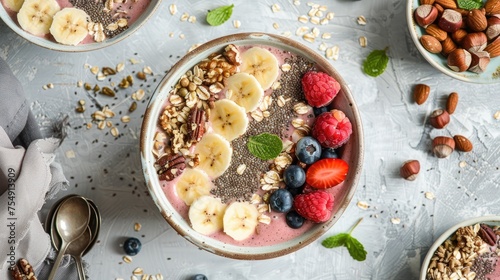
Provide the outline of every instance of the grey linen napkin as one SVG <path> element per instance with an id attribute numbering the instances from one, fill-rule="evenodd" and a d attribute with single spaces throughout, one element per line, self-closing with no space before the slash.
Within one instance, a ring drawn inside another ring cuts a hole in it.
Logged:
<path id="1" fill-rule="evenodd" d="M 54 161 L 55 157 L 54 152 L 59 145 L 60 140 L 55 138 L 42 139 L 42 135 L 26 99 L 21 85 L 5 62 L 0 59 L 0 227 L 0 271 L 0 279 L 11 279 L 9 267 L 19 259 L 24 258 L 28 260 L 35 269 L 38 279 L 43 280 L 47 278 L 57 253 L 52 249 L 49 236 L 43 229 L 39 216 L 39 211 L 48 197 L 54 196 L 57 191 L 66 187 L 68 182 L 64 176 L 60 165 Z M 77 279 L 75 264 L 65 256 L 58 272 L 57 279 Z"/>

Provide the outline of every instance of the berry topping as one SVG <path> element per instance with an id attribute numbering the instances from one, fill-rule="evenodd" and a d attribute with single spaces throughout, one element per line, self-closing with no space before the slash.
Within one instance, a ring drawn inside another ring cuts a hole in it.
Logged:
<path id="1" fill-rule="evenodd" d="M 294 207 L 298 214 L 307 219 L 317 223 L 325 222 L 329 220 L 331 216 L 334 203 L 334 199 L 333 195 L 327 192 L 323 191 L 316 191 L 310 193 L 298 195 L 294 201 Z"/>
<path id="2" fill-rule="evenodd" d="M 302 88 L 304 92 L 304 95 L 309 105 L 316 107 L 322 107 L 328 105 L 335 97 L 338 93 L 340 89 L 340 84 L 332 77 L 325 73 L 321 72 L 310 71 L 305 74 L 302 79 Z"/>
<path id="3" fill-rule="evenodd" d="M 317 189 L 324 189 L 333 187 L 341 183 L 345 180 L 349 168 L 348 163 L 341 159 L 329 158 L 327 159 L 322 159 L 316 162 L 309 167 L 306 174 L 306 180 L 307 184 Z"/>
<path id="4" fill-rule="evenodd" d="M 136 255 L 140 252 L 141 248 L 141 241 L 136 238 L 130 237 L 132 238 L 128 238 L 124 243 L 123 247 L 127 255 L 132 256 Z"/>
<path id="5" fill-rule="evenodd" d="M 323 107 L 316 108 L 316 107 L 313 108 L 313 112 L 316 117 L 320 115 L 325 112 L 329 111 L 328 107 L 327 106 L 323 106 Z"/>
<path id="6" fill-rule="evenodd" d="M 322 159 L 327 158 L 337 158 L 339 157 L 335 149 L 331 148 L 323 148 L 321 155 L 321 157 Z"/>
<path id="7" fill-rule="evenodd" d="M 190 279 L 193 280 L 208 280 L 208 279 L 205 275 L 201 274 L 197 274 L 195 275 Z"/>
<path id="8" fill-rule="evenodd" d="M 335 109 L 328 112 L 324 113 L 317 117 L 312 130 L 312 136 L 319 141 L 322 146 L 328 148 L 337 148 L 341 146 L 347 142 L 349 138 L 352 133 L 352 126 L 350 121 L 347 117 L 342 111 Z"/>
<path id="9" fill-rule="evenodd" d="M 321 146 L 319 142 L 315 139 L 309 136 L 305 136 L 297 142 L 295 150 L 295 154 L 300 161 L 306 164 L 312 164 L 320 158 L 321 154 Z"/>
<path id="10" fill-rule="evenodd" d="M 299 188 L 304 184 L 306 180 L 306 176 L 305 172 L 300 166 L 296 165 L 289 165 L 285 170 L 283 175 L 283 179 L 287 187 L 294 188 Z"/>
<path id="11" fill-rule="evenodd" d="M 293 204 L 293 197 L 291 193 L 287 190 L 285 189 L 279 189 L 274 192 L 271 195 L 269 199 L 269 203 L 272 210 L 283 213 L 287 212 L 292 208 Z"/>
<path id="12" fill-rule="evenodd" d="M 296 212 L 297 211 L 292 210 L 286 214 L 286 221 L 287 225 L 291 228 L 296 229 L 300 228 L 303 224 L 305 219 Z"/>

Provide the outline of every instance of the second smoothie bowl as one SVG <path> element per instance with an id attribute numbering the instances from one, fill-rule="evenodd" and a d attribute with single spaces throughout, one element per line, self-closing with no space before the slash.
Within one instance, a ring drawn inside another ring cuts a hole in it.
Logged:
<path id="1" fill-rule="evenodd" d="M 166 220 L 180 235 L 201 248 L 216 254 L 236 259 L 269 259 L 293 252 L 316 240 L 338 220 L 348 205 L 355 191 L 363 159 L 363 136 L 360 117 L 349 89 L 341 77 L 328 61 L 308 48 L 290 39 L 270 34 L 244 33 L 215 39 L 190 52 L 175 65 L 164 78 L 155 92 L 146 111 L 141 132 L 141 157 L 145 178 L 152 197 Z"/>

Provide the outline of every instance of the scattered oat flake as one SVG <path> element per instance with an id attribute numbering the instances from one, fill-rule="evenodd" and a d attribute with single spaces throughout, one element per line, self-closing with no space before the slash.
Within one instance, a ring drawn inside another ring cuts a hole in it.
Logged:
<path id="1" fill-rule="evenodd" d="M 172 37 L 170 38 L 174 37 L 174 32 L 170 32 L 169 35 L 169 37 Z"/>
<path id="2" fill-rule="evenodd" d="M 286 63 L 282 65 L 281 68 L 282 71 L 287 72 L 291 70 L 291 65 L 287 63 Z"/>
<path id="3" fill-rule="evenodd" d="M 498 120 L 500 119 L 500 111 L 496 111 L 498 112 L 495 112 L 494 117 L 497 121 Z"/>
<path id="4" fill-rule="evenodd" d="M 467 163 L 464 161 L 460 161 L 459 163 L 459 167 L 463 168 L 467 166 Z"/>
<path id="5" fill-rule="evenodd" d="M 326 51 L 326 57 L 330 59 L 337 60 L 339 56 L 339 47 L 337 46 L 332 46 L 334 47 L 327 48 Z"/>
<path id="6" fill-rule="evenodd" d="M 321 38 L 324 39 L 330 39 L 331 37 L 331 33 L 326 32 L 322 34 Z"/>
<path id="7" fill-rule="evenodd" d="M 309 28 L 305 26 L 303 26 L 298 28 L 297 27 L 296 34 L 297 36 L 301 36 L 305 34 L 309 31 Z"/>
<path id="8" fill-rule="evenodd" d="M 401 221 L 400 218 L 391 218 L 391 223 L 396 224 L 400 224 Z"/>
<path id="9" fill-rule="evenodd" d="M 283 36 L 288 38 L 291 37 L 292 33 L 290 31 L 286 31 L 282 33 Z"/>
<path id="10" fill-rule="evenodd" d="M 175 15 L 177 12 L 177 6 L 175 4 L 171 4 L 169 7 L 169 10 L 171 15 Z"/>
<path id="11" fill-rule="evenodd" d="M 179 37 L 180 39 L 184 39 L 185 37 L 185 35 L 184 34 L 180 34 Z"/>
<path id="12" fill-rule="evenodd" d="M 143 273 L 143 269 L 139 267 L 133 270 L 133 275 L 142 275 Z"/>
<path id="13" fill-rule="evenodd" d="M 241 22 L 238 20 L 233 20 L 233 25 L 235 28 L 239 28 L 241 26 Z"/>
<path id="14" fill-rule="evenodd" d="M 140 63 L 140 61 L 134 58 L 131 58 L 130 61 L 132 64 L 136 64 Z"/>
<path id="15" fill-rule="evenodd" d="M 273 28 L 275 29 L 279 29 L 279 24 L 277 23 L 273 23 Z"/>
<path id="16" fill-rule="evenodd" d="M 237 168 L 237 170 L 236 170 L 239 175 L 242 175 L 244 172 L 246 168 L 246 165 L 244 164 L 240 164 Z"/>
<path id="17" fill-rule="evenodd" d="M 196 17 L 192 15 L 193 16 L 189 16 L 188 21 L 188 22 L 193 23 L 197 22 L 196 21 Z"/>
<path id="18" fill-rule="evenodd" d="M 97 66 L 93 66 L 95 67 L 90 68 L 91 73 L 95 75 L 99 72 L 99 67 Z"/>
<path id="19" fill-rule="evenodd" d="M 140 223 L 135 223 L 134 226 L 134 230 L 137 232 L 141 230 L 142 226 Z"/>
<path id="20" fill-rule="evenodd" d="M 181 21 L 187 21 L 189 17 L 189 14 L 185 12 L 185 13 L 182 14 L 180 18 Z"/>
<path id="21" fill-rule="evenodd" d="M 425 197 L 430 200 L 433 200 L 435 197 L 434 193 L 430 192 L 425 192 Z"/>
<path id="22" fill-rule="evenodd" d="M 294 0 L 293 3 L 295 6 L 299 6 L 301 4 L 299 0 Z"/>
<path id="23" fill-rule="evenodd" d="M 75 150 L 69 150 L 65 152 L 66 157 L 69 158 L 75 158 L 76 156 L 76 155 L 74 151 Z"/>
<path id="24" fill-rule="evenodd" d="M 303 39 L 306 41 L 313 43 L 315 40 L 316 36 L 312 33 L 307 33 L 303 35 Z"/>
<path id="25" fill-rule="evenodd" d="M 360 38 L 359 36 L 359 43 L 361 47 L 366 47 L 367 45 L 367 38 L 365 36 L 361 36 Z"/>
<path id="26" fill-rule="evenodd" d="M 326 43 L 322 42 L 319 46 L 320 47 L 318 47 L 320 51 L 326 51 L 327 47 Z"/>
<path id="27" fill-rule="evenodd" d="M 335 14 L 332 12 L 330 12 L 326 14 L 325 18 L 329 20 L 332 20 L 333 19 Z"/>
<path id="28" fill-rule="evenodd" d="M 358 201 L 357 204 L 357 206 L 361 209 L 365 210 L 369 208 L 369 204 L 365 201 Z"/>
<path id="29" fill-rule="evenodd" d="M 271 7 L 272 11 L 275 13 L 281 11 L 281 6 L 280 8 L 279 4 L 273 4 Z"/>
<path id="30" fill-rule="evenodd" d="M 112 127 L 110 131 L 113 136 L 116 137 L 119 135 L 119 131 L 117 127 Z"/>
<path id="31" fill-rule="evenodd" d="M 359 25 L 366 25 L 367 21 L 366 23 L 366 18 L 362 15 L 360 15 L 359 17 L 358 15 L 357 22 Z"/>
<path id="32" fill-rule="evenodd" d="M 132 262 L 132 258 L 129 256 L 123 256 L 123 258 L 122 258 L 125 263 L 131 263 Z"/>
<path id="33" fill-rule="evenodd" d="M 298 17 L 298 21 L 303 23 L 307 23 L 309 20 L 307 16 L 306 15 L 302 15 Z"/>
<path id="34" fill-rule="evenodd" d="M 41 87 L 45 90 L 49 89 L 48 88 L 48 86 L 46 85 L 44 85 Z"/>
<path id="35" fill-rule="evenodd" d="M 83 85 L 83 81 L 79 80 L 77 83 L 77 87 L 82 87 Z"/>

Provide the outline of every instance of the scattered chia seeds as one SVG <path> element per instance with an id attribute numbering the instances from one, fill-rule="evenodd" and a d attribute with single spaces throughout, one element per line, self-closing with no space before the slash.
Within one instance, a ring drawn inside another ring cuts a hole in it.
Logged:
<path id="1" fill-rule="evenodd" d="M 304 100 L 300 79 L 296 77 L 300 77 L 308 71 L 313 70 L 314 64 L 302 57 L 294 55 L 284 61 L 292 66 L 290 71 L 286 72 L 282 72 L 279 82 L 281 87 L 272 91 L 271 95 L 274 101 L 269 108 L 271 115 L 259 122 L 250 120 L 246 133 L 231 142 L 233 149 L 233 155 L 230 167 L 220 176 L 214 180 L 215 187 L 212 191 L 213 195 L 220 197 L 223 202 L 228 202 L 232 200 L 250 200 L 251 195 L 259 190 L 260 182 L 260 175 L 269 170 L 269 163 L 257 158 L 250 153 L 246 145 L 249 137 L 265 132 L 279 135 L 282 139 L 291 137 L 286 131 L 292 118 L 297 117 L 293 110 L 293 105 Z M 277 100 L 280 95 L 286 98 L 292 98 L 282 107 L 277 106 Z M 244 173 L 239 175 L 236 169 L 240 164 L 245 164 L 247 167 Z"/>

